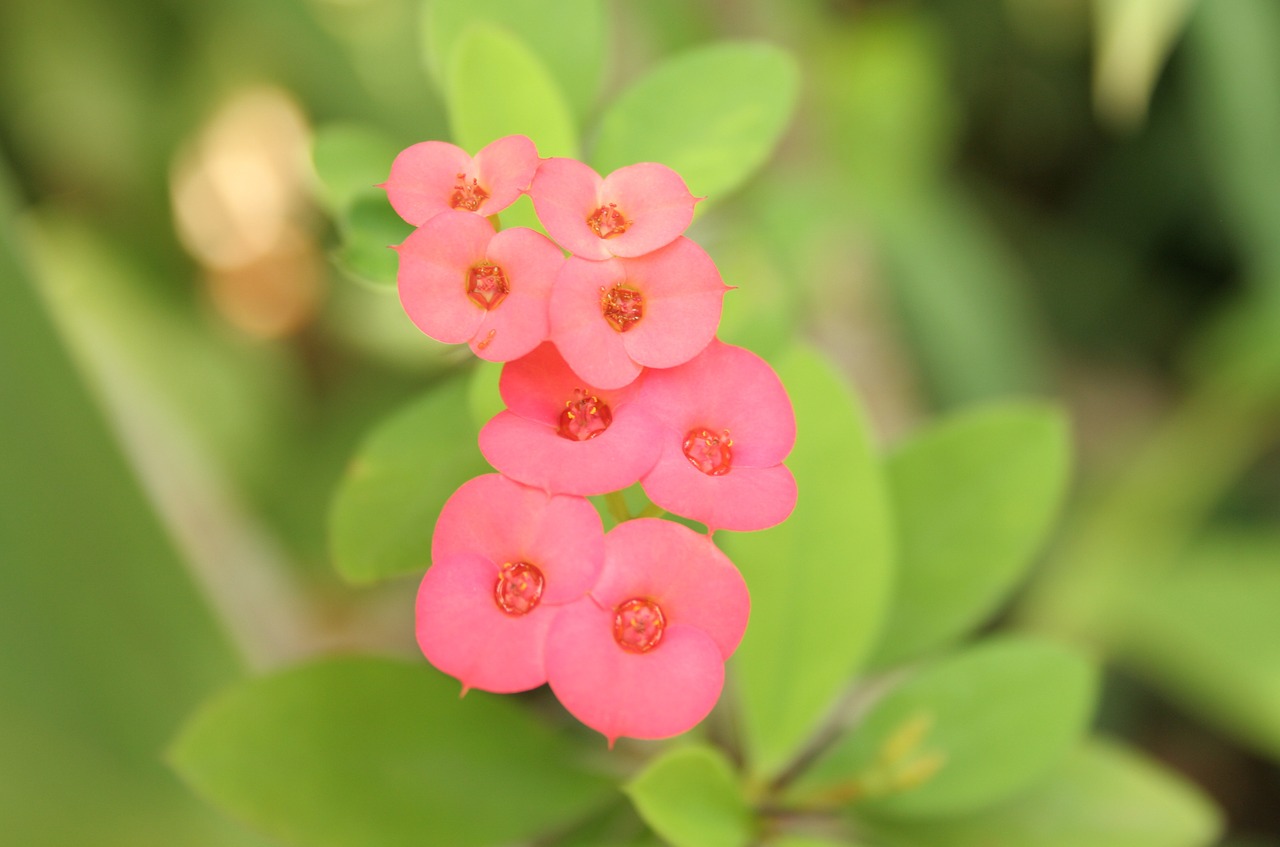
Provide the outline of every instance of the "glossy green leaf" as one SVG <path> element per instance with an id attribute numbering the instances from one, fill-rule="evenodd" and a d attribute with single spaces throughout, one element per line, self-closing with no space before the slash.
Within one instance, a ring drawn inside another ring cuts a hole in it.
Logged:
<path id="1" fill-rule="evenodd" d="M 601 0 L 559 0 L 552 15 L 546 3 L 539 0 L 429 0 L 425 3 L 424 28 L 424 57 L 433 77 L 443 83 L 446 77 L 447 61 L 454 47 L 470 26 L 485 24 L 517 33 L 546 67 L 578 115 L 586 114 L 595 100 L 603 73 L 605 50 L 608 44 L 605 9 Z"/>
<path id="2" fill-rule="evenodd" d="M 1108 847 L 1206 847 L 1215 842 L 1221 825 L 1216 808 L 1190 784 L 1131 750 L 1094 740 L 1073 753 L 1061 769 L 1034 788 L 994 808 L 968 816 L 924 821 L 874 821 L 869 826 L 884 847 Z"/>
<path id="3" fill-rule="evenodd" d="M 430 562 L 431 537 L 436 520 L 445 501 L 468 479 L 491 470 L 481 457 L 476 442 L 477 429 L 468 411 L 466 378 L 454 378 L 436 385 L 422 398 L 384 422 L 368 438 L 353 459 L 334 498 L 330 514 L 330 545 L 336 569 L 350 581 L 362 583 L 402 574 L 425 571 Z"/>
<path id="4" fill-rule="evenodd" d="M 339 267 L 354 279 L 381 288 L 394 288 L 397 282 L 398 256 L 390 247 L 401 244 L 414 228 L 398 216 L 381 191 L 369 191 L 354 198 L 339 219 L 339 228 L 342 241 L 334 256 Z"/>
<path id="5" fill-rule="evenodd" d="M 609 784 L 577 767 L 578 751 L 559 734 L 537 723 L 510 700 L 475 691 L 459 699 L 457 683 L 420 663 L 362 657 L 325 660 L 240 684 L 208 703 L 187 725 L 170 750 L 170 761 L 197 791 L 223 809 L 286 843 L 313 847 L 418 847 L 423 844 L 492 845 L 520 842 L 569 823 L 601 804 L 610 792 Z"/>
<path id="6" fill-rule="evenodd" d="M 985 406 L 947 419 L 923 431 L 894 451 L 888 462 L 888 482 L 898 523 L 899 574 L 892 609 L 878 646 L 875 664 L 883 667 L 921 654 L 957 639 L 991 614 L 1031 563 L 1061 505 L 1068 476 L 1069 446 L 1066 422 L 1058 409 L 1044 404 L 1022 403 Z"/>
<path id="7" fill-rule="evenodd" d="M 451 126 L 456 143 L 472 154 L 499 137 L 515 134 L 525 135 L 532 139 L 542 157 L 577 156 L 577 133 L 564 95 L 542 61 L 511 31 L 477 23 L 469 27 L 455 42 L 446 94 Z"/>
<path id="8" fill-rule="evenodd" d="M 1280 760 L 1280 613 L 1280 535 L 1217 535 L 1198 542 L 1181 563 L 1117 611 L 1113 645 L 1120 660 L 1196 712 L 1272 758 Z"/>
<path id="9" fill-rule="evenodd" d="M 676 847 L 744 847 L 751 840 L 753 823 L 752 816 L 743 796 L 742 789 L 731 765 L 720 751 L 706 747 L 688 746 L 675 749 L 654 760 L 624 788 L 642 818 L 661 836 Z"/>
<path id="10" fill-rule="evenodd" d="M 841 377 L 813 350 L 791 350 L 777 362 L 777 370 L 796 407 L 797 443 L 787 463 L 797 479 L 799 497 L 793 516 L 776 528 L 750 534 L 716 533 L 728 553 L 744 574 L 752 593 L 752 620 L 739 649 L 730 663 L 740 701 L 742 725 L 751 772 L 764 778 L 781 770 L 808 739 L 860 666 L 877 634 L 890 587 L 891 527 L 879 463 L 873 454 L 865 415 Z"/>
<path id="11" fill-rule="evenodd" d="M 332 124 L 320 128 L 316 133 L 312 147 L 312 160 L 322 191 L 322 195 L 331 212 L 338 213 L 350 206 L 359 196 L 370 193 L 373 187 L 387 180 L 391 164 L 400 149 L 394 142 L 372 127 L 355 124 Z"/>
<path id="12" fill-rule="evenodd" d="M 794 788 L 795 794 L 849 799 L 864 809 L 897 817 L 949 815 L 971 811 L 1006 799 L 1058 767 L 1086 730 L 1094 705 L 1097 673 L 1088 661 L 1062 646 L 1029 638 L 1007 637 L 986 642 L 926 666 L 875 703 L 860 723 L 824 754 Z"/>
<path id="13" fill-rule="evenodd" d="M 744 182 L 768 158 L 790 120 L 798 89 L 798 69 L 788 53 L 765 43 L 721 43 L 688 52 L 662 64 L 625 91 L 604 114 L 590 162 L 602 175 L 635 162 L 658 161 L 680 172 L 693 194 L 718 199 Z"/>

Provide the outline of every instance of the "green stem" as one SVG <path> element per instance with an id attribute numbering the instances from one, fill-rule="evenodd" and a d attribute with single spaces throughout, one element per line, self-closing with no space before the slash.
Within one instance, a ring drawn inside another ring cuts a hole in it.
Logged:
<path id="1" fill-rule="evenodd" d="M 605 495 L 605 500 L 610 513 L 618 523 L 621 523 L 633 519 L 624 495 L 622 491 L 614 491 Z"/>

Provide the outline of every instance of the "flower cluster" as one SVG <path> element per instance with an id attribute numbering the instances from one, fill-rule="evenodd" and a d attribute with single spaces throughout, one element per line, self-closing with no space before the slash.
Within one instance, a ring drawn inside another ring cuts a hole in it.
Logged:
<path id="1" fill-rule="evenodd" d="M 432 563 L 421 584 L 416 606 L 418 643 L 428 660 L 469 687 L 506 694 L 548 684 L 569 712 L 607 737 L 661 738 L 683 732 L 702 720 L 720 697 L 725 663 L 745 633 L 750 599 L 740 572 L 712 542 L 713 531 L 769 528 L 789 516 L 797 497 L 794 479 L 783 463 L 796 437 L 791 404 L 773 369 L 755 354 L 715 339 L 726 287 L 711 257 L 684 235 L 698 202 L 677 172 L 657 163 L 632 164 L 602 178 L 581 161 L 539 157 L 530 139 L 510 135 L 470 156 L 453 145 L 429 140 L 399 154 L 384 187 L 395 210 L 417 228 L 399 247 L 399 292 L 407 314 L 426 334 L 443 342 L 468 343 L 478 357 L 504 363 L 498 387 L 506 407 L 479 432 L 480 450 L 497 471 L 463 484 L 442 509 L 432 541 Z M 586 497 L 620 491 L 638 482 L 656 507 L 706 525 L 706 535 L 657 517 L 625 520 L 606 534 L 599 514 Z M 549 237 L 527 228 L 496 229 L 497 214 L 526 193 Z"/>

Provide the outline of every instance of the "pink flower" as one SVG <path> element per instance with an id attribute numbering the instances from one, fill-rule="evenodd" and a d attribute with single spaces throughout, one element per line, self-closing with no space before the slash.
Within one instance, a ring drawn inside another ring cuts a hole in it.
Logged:
<path id="1" fill-rule="evenodd" d="M 636 257 L 665 246 L 685 231 L 692 219 L 697 198 L 691 195 L 681 177 L 671 169 L 658 163 L 640 163 L 620 168 L 603 179 L 590 167 L 574 159 L 549 157 L 540 163 L 529 191 L 538 216 L 549 235 L 569 252 L 587 259 L 600 260 L 613 256 Z"/>
<path id="2" fill-rule="evenodd" d="M 504 366 L 498 387 L 508 409 L 497 414 L 479 433 L 479 446 L 487 461 L 504 474 L 523 483 L 553 492 L 580 495 L 602 494 L 631 486 L 653 467 L 661 447 L 661 427 L 635 400 L 638 386 L 634 383 L 619 389 L 598 389 L 576 376 L 551 343 L 545 343 L 529 354 Z"/>
<path id="3" fill-rule="evenodd" d="M 567 605 L 583 597 L 595 583 L 603 562 L 603 529 L 598 513 L 586 499 L 553 495 L 520 485 L 495 473 L 469 480 L 447 501 L 438 520 L 432 544 L 432 563 L 421 584 L 416 603 L 416 634 L 421 651 L 436 668 L 461 680 L 465 690 L 472 688 L 502 693 L 527 690 L 545 683 L 544 648 L 548 628 Z"/>
<path id="4" fill-rule="evenodd" d="M 634 380 L 644 367 L 667 368 L 686 362 L 704 348 L 714 336 L 721 314 L 724 292 L 728 290 L 710 257 L 690 239 L 680 237 L 665 247 L 639 257 L 591 261 L 576 257 L 567 259 L 556 279 L 550 302 L 551 337 L 573 371 L 588 383 L 603 388 L 617 388 Z"/>
<path id="5" fill-rule="evenodd" d="M 543 235 L 527 228 L 511 228 L 495 234 L 488 220 L 473 214 L 450 210 L 437 215 L 413 232 L 397 249 L 400 259 L 398 279 L 400 297 L 406 313 L 425 334 L 445 343 L 467 342 L 478 357 L 493 361 L 507 361 L 528 353 L 546 338 L 548 331 L 548 303 L 554 278 L 564 261 L 561 251 Z"/>
<path id="6" fill-rule="evenodd" d="M 495 140 L 478 152 L 474 158 L 457 146 L 442 141 L 427 141 L 410 146 L 400 153 L 393 162 L 388 180 L 382 184 L 394 209 L 408 223 L 420 226 L 441 212 L 453 209 L 489 216 L 502 211 L 528 189 L 538 165 L 539 159 L 534 145 L 528 137 L 512 135 Z"/>
<path id="7" fill-rule="evenodd" d="M 604 734 L 612 744 L 617 737 L 660 738 L 679 734 L 693 727 L 708 714 L 720 695 L 724 678 L 723 663 L 733 654 L 745 630 L 750 606 L 746 584 L 733 564 L 708 538 L 672 521 L 640 519 L 621 523 L 605 536 L 605 567 L 590 597 L 565 607 L 552 626 L 545 649 L 548 683 L 567 710 L 588 726 Z"/>
<path id="8" fill-rule="evenodd" d="M 793 510 L 797 494 L 794 477 L 782 463 L 791 450 L 795 437 L 794 413 L 784 387 L 771 367 L 752 352 L 715 340 L 695 359 L 679 367 L 647 373 L 642 389 L 643 401 L 666 428 L 662 454 L 641 483 L 652 502 L 671 512 L 704 523 L 709 529 L 752 530 L 767 528 L 784 520 Z"/>

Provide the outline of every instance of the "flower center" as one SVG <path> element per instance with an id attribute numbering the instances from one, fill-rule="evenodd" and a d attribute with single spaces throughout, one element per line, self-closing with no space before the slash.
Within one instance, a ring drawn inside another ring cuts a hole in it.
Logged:
<path id="1" fill-rule="evenodd" d="M 510 287 L 505 274 L 501 267 L 490 263 L 481 263 L 471 268 L 468 274 L 467 295 L 472 301 L 485 310 L 492 310 L 502 302 L 510 292 Z"/>
<path id="2" fill-rule="evenodd" d="M 604 432 L 611 425 L 613 416 L 610 407 L 595 395 L 587 393 L 585 389 L 577 388 L 574 392 L 574 398 L 565 401 L 565 409 L 560 413 L 558 435 L 570 440 L 585 441 L 593 438 Z"/>
<path id="3" fill-rule="evenodd" d="M 690 430 L 683 443 L 683 452 L 691 464 L 700 471 L 710 476 L 720 476 L 728 473 L 731 469 L 732 457 L 731 447 L 733 443 L 727 429 L 717 435 L 705 428 Z"/>
<path id="4" fill-rule="evenodd" d="M 457 181 L 450 198 L 450 204 L 452 208 L 475 212 L 490 195 L 482 188 L 478 184 L 477 180 L 472 179 L 468 185 L 465 174 L 460 173 L 455 176 Z"/>
<path id="5" fill-rule="evenodd" d="M 602 289 L 601 306 L 603 316 L 617 332 L 626 332 L 643 318 L 643 297 L 640 292 L 618 284 L 608 289 Z"/>
<path id="6" fill-rule="evenodd" d="M 629 228 L 630 224 L 617 209 L 615 203 L 610 203 L 595 210 L 587 219 L 588 225 L 597 236 L 603 239 L 615 237 L 622 234 Z"/>
<path id="7" fill-rule="evenodd" d="M 539 604 L 546 580 L 536 566 L 523 562 L 507 563 L 502 564 L 494 590 L 494 598 L 499 609 L 509 616 L 518 617 L 531 611 Z"/>
<path id="8" fill-rule="evenodd" d="M 660 606 L 655 601 L 639 598 L 633 598 L 617 606 L 615 611 L 614 634 L 615 639 L 622 648 L 631 652 L 644 653 L 656 647 L 662 639 L 666 624 L 665 617 Z"/>

